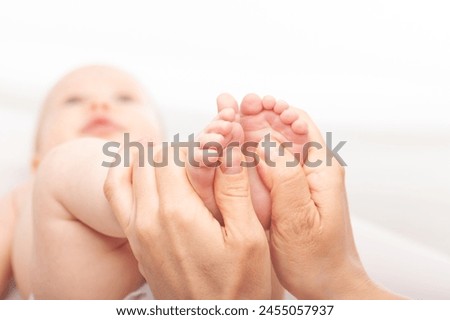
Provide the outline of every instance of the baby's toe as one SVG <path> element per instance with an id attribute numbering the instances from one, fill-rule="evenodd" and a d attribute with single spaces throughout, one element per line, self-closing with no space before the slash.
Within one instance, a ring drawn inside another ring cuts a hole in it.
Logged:
<path id="1" fill-rule="evenodd" d="M 292 130 L 294 133 L 303 135 L 308 133 L 308 127 L 306 122 L 300 119 L 298 119 L 294 121 L 291 126 Z"/>
<path id="2" fill-rule="evenodd" d="M 230 108 L 236 112 L 237 114 L 238 110 L 238 106 L 237 102 L 230 94 L 224 93 L 217 97 L 217 106 L 219 114 L 223 109 Z"/>
<path id="3" fill-rule="evenodd" d="M 230 134 L 227 136 L 225 136 L 225 142 L 226 144 L 233 143 L 242 144 L 244 139 L 244 134 L 242 126 L 237 122 L 233 122 L 230 130 Z"/>
<path id="4" fill-rule="evenodd" d="M 198 140 L 200 146 L 194 149 L 194 158 L 195 162 L 199 164 L 201 167 L 210 166 L 209 164 L 218 160 L 221 153 L 223 152 L 224 138 L 221 134 L 213 133 L 205 133 L 200 136 Z"/>
<path id="5" fill-rule="evenodd" d="M 247 94 L 243 99 L 241 103 L 240 110 L 243 115 L 254 115 L 261 112 L 263 109 L 262 101 L 260 97 L 258 95 L 254 94 Z"/>
<path id="6" fill-rule="evenodd" d="M 204 149 L 215 148 L 219 148 L 223 146 L 224 140 L 224 136 L 220 134 L 216 133 L 204 133 L 199 137 L 198 141 L 200 144 L 200 148 Z"/>
<path id="7" fill-rule="evenodd" d="M 220 111 L 219 112 L 216 117 L 215 120 L 218 119 L 226 121 L 234 121 L 236 117 L 237 112 L 232 108 L 230 107 L 226 107 L 228 108 L 225 108 Z"/>
<path id="8" fill-rule="evenodd" d="M 223 120 L 215 120 L 209 124 L 205 130 L 205 133 L 216 133 L 222 135 L 227 135 L 230 133 L 232 126 L 232 122 Z"/>
<path id="9" fill-rule="evenodd" d="M 263 108 L 267 110 L 271 110 L 275 107 L 276 103 L 276 99 L 273 96 L 267 95 L 263 97 L 262 102 Z"/>
<path id="10" fill-rule="evenodd" d="M 295 120 L 297 120 L 299 116 L 298 115 L 293 109 L 289 108 L 288 108 L 281 113 L 280 116 L 281 121 L 285 124 L 288 125 L 292 124 Z"/>
<path id="11" fill-rule="evenodd" d="M 289 104 L 286 102 L 282 100 L 278 100 L 275 105 L 273 110 L 278 114 L 282 114 L 281 113 L 289 108 Z"/>

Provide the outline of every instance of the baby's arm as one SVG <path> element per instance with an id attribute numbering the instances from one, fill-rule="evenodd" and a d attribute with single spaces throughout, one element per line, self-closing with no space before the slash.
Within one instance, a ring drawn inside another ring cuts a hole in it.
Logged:
<path id="1" fill-rule="evenodd" d="M 142 278 L 138 270 L 136 261 L 103 193 L 103 186 L 109 168 L 102 166 L 102 161 L 108 160 L 102 152 L 104 141 L 99 139 L 88 138 L 75 140 L 55 148 L 45 157 L 37 172 L 34 188 L 33 204 L 34 234 L 34 251 L 32 279 L 33 294 L 39 299 L 119 299 L 135 289 L 142 283 Z"/>
<path id="2" fill-rule="evenodd" d="M 12 276 L 11 254 L 12 242 L 14 228 L 15 212 L 13 202 L 13 195 L 12 193 L 0 200 L 0 298 L 3 298 L 7 288 Z"/>

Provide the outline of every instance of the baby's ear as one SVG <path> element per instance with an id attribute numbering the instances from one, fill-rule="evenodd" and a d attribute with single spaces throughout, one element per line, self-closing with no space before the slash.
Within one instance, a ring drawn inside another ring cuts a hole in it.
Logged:
<path id="1" fill-rule="evenodd" d="M 36 154 L 34 154 L 32 159 L 31 162 L 31 169 L 34 174 L 37 170 L 39 166 L 41 159 L 40 155 Z"/>

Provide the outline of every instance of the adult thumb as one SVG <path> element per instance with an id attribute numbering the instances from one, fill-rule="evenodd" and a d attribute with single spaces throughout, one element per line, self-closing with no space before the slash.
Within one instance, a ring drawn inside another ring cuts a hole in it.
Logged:
<path id="1" fill-rule="evenodd" d="M 275 226 L 290 229 L 293 225 L 297 225 L 305 221 L 311 221 L 311 212 L 315 205 L 312 199 L 310 190 L 306 176 L 301 165 L 292 153 L 284 149 L 278 141 L 272 140 L 275 148 L 269 151 L 261 147 L 257 150 L 262 161 L 258 165 L 258 173 L 271 193 L 272 209 L 272 222 Z"/>
<path id="2" fill-rule="evenodd" d="M 242 155 L 239 147 L 230 147 L 225 150 L 226 157 L 226 161 L 223 161 L 221 167 L 217 169 L 214 184 L 214 192 L 217 205 L 223 217 L 225 228 L 236 228 L 248 230 L 250 224 L 259 223 L 251 201 L 251 195 L 247 170 L 242 165 Z"/>

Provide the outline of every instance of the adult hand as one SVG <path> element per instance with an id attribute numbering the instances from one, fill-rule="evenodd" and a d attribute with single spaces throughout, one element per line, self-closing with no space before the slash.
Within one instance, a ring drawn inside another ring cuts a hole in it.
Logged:
<path id="1" fill-rule="evenodd" d="M 111 168 L 105 184 L 105 193 L 139 263 L 140 269 L 157 299 L 269 299 L 271 295 L 271 267 L 268 243 L 264 231 L 257 218 L 252 206 L 246 170 L 239 166 L 241 155 L 237 147 L 233 151 L 233 166 L 228 168 L 220 167 L 217 171 L 215 181 L 215 195 L 217 204 L 223 216 L 224 226 L 219 223 L 206 208 L 189 183 L 184 168 L 174 164 L 173 149 L 168 148 L 168 166 L 154 168 L 148 165 L 141 167 L 135 161 L 132 169 L 120 167 Z"/>
<path id="2" fill-rule="evenodd" d="M 319 143 L 323 148 L 311 148 L 308 153 L 308 161 L 302 166 L 286 166 L 286 163 L 293 163 L 294 156 L 286 151 L 283 156 L 273 151 L 270 157 L 276 166 L 269 166 L 262 161 L 258 169 L 271 192 L 272 202 L 272 213 L 270 235 L 270 247 L 273 265 L 280 281 L 285 288 L 298 298 L 307 299 L 353 299 L 398 298 L 376 286 L 367 275 L 360 261 L 353 238 L 346 193 L 344 171 L 343 167 L 333 157 L 331 165 L 327 165 L 327 152 L 326 145 L 318 129 L 306 113 L 300 111 L 302 119 L 308 123 L 310 140 Z M 264 151 L 260 149 L 260 156 L 264 158 Z"/>

